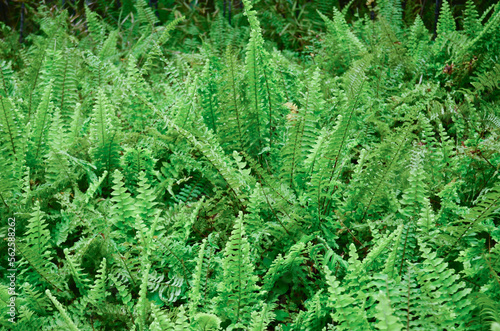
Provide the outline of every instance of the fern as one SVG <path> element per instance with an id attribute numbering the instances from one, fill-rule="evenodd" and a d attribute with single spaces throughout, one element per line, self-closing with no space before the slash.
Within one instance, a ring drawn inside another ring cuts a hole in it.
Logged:
<path id="1" fill-rule="evenodd" d="M 106 259 L 104 258 L 101 262 L 98 270 L 99 274 L 97 275 L 95 280 L 89 291 L 87 298 L 88 302 L 98 308 L 101 308 L 106 300 L 106 280 L 107 276 L 106 267 Z"/>
<path id="2" fill-rule="evenodd" d="M 252 263 L 250 263 L 249 246 L 245 233 L 243 222 L 243 215 L 240 213 L 239 217 L 235 221 L 234 228 L 225 249 L 223 265 L 224 274 L 222 282 L 219 285 L 218 310 L 225 319 L 229 319 L 237 326 L 241 326 L 248 325 L 252 312 L 257 310 L 258 296 L 259 287 L 256 284 L 256 277 L 253 273 Z"/>
<path id="3" fill-rule="evenodd" d="M 385 292 L 380 292 L 378 296 L 379 303 L 377 306 L 378 313 L 376 316 L 379 322 L 375 324 L 379 330 L 395 330 L 393 331 L 401 330 L 403 326 L 400 322 L 397 317 L 395 317 L 392 309 L 390 305 L 390 301 L 384 293 Z"/>
<path id="4" fill-rule="evenodd" d="M 16 146 L 19 139 L 20 129 L 18 128 L 15 108 L 13 103 L 9 98 L 2 96 L 0 100 L 0 104 L 2 112 L 1 120 L 3 140 L 8 143 L 8 149 L 11 150 L 13 155 L 16 155 Z M 18 145 L 18 151 L 20 152 Z"/>
<path id="5" fill-rule="evenodd" d="M 285 179 L 289 179 L 291 188 L 295 186 L 297 182 L 301 183 L 303 180 L 299 179 L 302 171 L 301 167 L 309 151 L 314 143 L 315 138 L 315 114 L 321 106 L 321 100 L 318 95 L 319 72 L 316 72 L 311 82 L 311 85 L 306 87 L 306 90 L 303 96 L 301 107 L 297 114 L 292 110 L 290 117 L 290 135 L 287 143 L 282 151 L 284 159 L 286 160 L 285 166 L 288 167 L 281 171 L 286 173 Z M 297 106 L 291 106 L 292 109 Z"/>
<path id="6" fill-rule="evenodd" d="M 348 65 L 366 51 L 365 47 L 349 28 L 342 14 L 334 6 L 333 11 L 333 20 L 328 19 L 327 17 L 320 13 L 319 12 L 320 17 L 324 20 L 329 34 L 327 42 L 328 47 L 333 51 L 337 51 L 337 56 L 341 57 L 340 61 L 343 66 L 347 66 Z"/>
<path id="7" fill-rule="evenodd" d="M 473 1 L 472 0 L 468 0 L 466 3 L 466 8 L 464 12 L 464 32 L 470 36 L 473 36 L 475 32 L 480 30 L 481 26 L 481 22 L 479 20 L 479 15 Z"/>
<path id="8" fill-rule="evenodd" d="M 28 246 L 23 244 L 18 244 L 18 249 L 22 258 L 27 262 L 42 281 L 42 282 L 50 286 L 59 291 L 63 290 L 64 286 L 60 278 L 55 271 L 55 266 L 51 263 L 44 259 L 47 257 L 41 255 Z M 32 273 L 31 278 L 36 278 Z"/>
<path id="9" fill-rule="evenodd" d="M 0 329 L 11 330 L 410 330 L 484 330 L 497 328 L 499 320 L 500 284 L 499 180 L 498 101 L 500 7 L 467 1 L 463 6 L 443 1 L 435 24 L 432 13 L 416 13 L 415 1 L 383 0 L 362 5 L 353 0 L 339 8 L 339 1 L 256 1 L 176 2 L 167 9 L 165 1 L 90 1 L 82 7 L 67 1 L 62 8 L 34 2 L 8 2 L 9 19 L 0 26 L 0 212 L 5 222 L 0 226 L 1 248 L 10 256 L 0 267 L 7 277 L 0 284 Z M 16 266 L 14 325 L 11 320 L 12 267 Z M 436 25 L 434 40 L 426 27 Z M 13 27 L 14 22 L 24 22 L 22 29 Z"/>
<path id="10" fill-rule="evenodd" d="M 436 29 L 437 37 L 436 45 L 440 45 L 440 40 L 442 43 L 443 37 L 444 39 L 445 34 L 450 33 L 456 30 L 456 24 L 452 15 L 450 7 L 448 1 L 443 1 L 442 5 L 439 12 L 439 18 Z"/>
<path id="11" fill-rule="evenodd" d="M 246 134 L 246 124 L 240 93 L 237 87 L 239 84 L 238 72 L 235 55 L 229 46 L 228 46 L 225 57 L 225 68 L 223 73 L 220 93 L 221 97 L 219 98 L 222 108 L 222 122 L 226 124 L 224 128 L 219 134 L 219 136 L 223 135 L 228 145 L 228 148 L 235 149 L 242 151 L 246 150 L 248 143 L 248 138 Z"/>
<path id="12" fill-rule="evenodd" d="M 64 252 L 66 259 L 67 263 L 74 280 L 77 287 L 80 292 L 80 294 L 85 295 L 87 291 L 87 282 L 89 282 L 89 279 L 88 279 L 86 274 L 82 272 L 83 270 L 79 265 L 75 258 L 71 256 L 68 249 L 65 249 Z"/>
<path id="13" fill-rule="evenodd" d="M 489 91 L 499 87 L 500 79 L 499 80 L 500 74 L 500 64 L 496 64 L 490 71 L 478 76 L 476 79 L 478 81 L 472 83 L 478 93 L 485 91 Z"/>
<path id="14" fill-rule="evenodd" d="M 267 329 L 268 324 L 272 322 L 274 318 L 274 314 L 270 311 L 270 307 L 267 306 L 269 305 L 264 305 L 264 306 L 260 314 L 257 312 L 253 312 L 252 315 L 252 323 L 250 329 L 252 331 L 263 331 Z"/>
<path id="15" fill-rule="evenodd" d="M 68 314 L 64 307 L 61 304 L 51 293 L 49 290 L 46 290 L 46 294 L 53 303 L 56 308 L 58 309 L 64 320 L 67 326 L 71 331 L 75 331 L 79 330 Z"/>
<path id="16" fill-rule="evenodd" d="M 480 197 L 478 202 L 474 208 L 470 209 L 469 213 L 465 216 L 463 221 L 457 221 L 457 223 L 466 223 L 459 226 L 449 233 L 453 234 L 456 239 L 451 245 L 449 253 L 460 241 L 464 236 L 480 222 L 485 219 L 498 212 L 498 204 L 500 200 L 500 195 L 499 186 L 497 185 L 488 192 L 488 193 Z"/>
<path id="17" fill-rule="evenodd" d="M 50 254 L 49 249 L 51 245 L 49 241 L 50 239 L 50 233 L 47 228 L 44 218 L 45 214 L 41 211 L 40 206 L 36 201 L 33 213 L 31 214 L 32 218 L 28 221 L 27 230 L 25 236 L 26 243 L 30 249 L 36 252 L 44 259 L 50 260 L 49 255 Z"/>
<path id="18" fill-rule="evenodd" d="M 100 169 L 110 172 L 117 168 L 118 164 L 118 155 L 119 147 L 116 141 L 116 135 L 117 133 L 114 122 L 114 114 L 111 113 L 111 107 L 103 91 L 99 91 L 94 108 L 93 121 L 91 130 L 92 138 L 96 143 L 96 147 L 92 149 L 92 153 L 96 159 Z"/>
<path id="19" fill-rule="evenodd" d="M 148 305 L 149 307 L 149 302 L 147 298 L 147 287 L 150 268 L 151 267 L 148 261 L 147 261 L 145 257 L 141 264 L 142 268 L 143 275 L 140 289 L 139 294 L 139 299 L 135 307 L 136 318 L 135 321 L 135 325 L 137 325 L 139 330 L 145 329 L 146 316 Z"/>
<path id="20" fill-rule="evenodd" d="M 173 326 L 171 321 L 157 306 L 153 305 L 151 306 L 152 314 L 153 318 L 154 316 L 154 320 L 150 326 L 151 331 L 152 330 L 159 331 L 171 328 L 172 330 Z"/>
<path id="21" fill-rule="evenodd" d="M 465 327 L 469 316 L 468 314 L 471 310 L 471 303 L 468 297 L 470 289 L 465 288 L 464 283 L 455 283 L 458 277 L 451 269 L 443 272 L 446 267 L 441 258 L 437 258 L 435 252 L 431 252 L 429 248 L 422 246 L 421 249 L 425 259 L 423 268 L 418 273 L 418 279 L 424 293 L 435 298 L 436 308 L 435 317 L 440 325 L 451 327 Z"/>
<path id="22" fill-rule="evenodd" d="M 31 133 L 32 143 L 32 148 L 30 152 L 32 161 L 31 167 L 37 166 L 40 162 L 41 156 L 45 154 L 46 144 L 47 144 L 46 137 L 47 132 L 50 125 L 50 121 L 51 113 L 54 105 L 50 102 L 52 90 L 52 84 L 49 84 L 46 89 L 41 101 L 38 107 L 35 115 L 35 119 L 33 129 Z"/>

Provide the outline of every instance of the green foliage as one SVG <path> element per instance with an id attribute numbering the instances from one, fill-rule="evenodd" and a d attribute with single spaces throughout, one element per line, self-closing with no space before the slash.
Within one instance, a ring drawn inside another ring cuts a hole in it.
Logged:
<path id="1" fill-rule="evenodd" d="M 468 0 L 464 7 L 443 0 L 433 40 L 428 10 L 416 1 L 370 1 L 363 9 L 354 2 L 340 9 L 337 1 L 250 1 L 180 2 L 136 1 L 82 3 L 64 2 L 69 11 L 25 1 L 27 17 L 37 23 L 21 44 L 17 31 L 0 23 L 0 120 L 0 234 L 2 251 L 10 254 L 15 230 L 15 258 L 0 263 L 1 330 L 497 330 L 500 322 L 500 185 L 499 100 L 500 8 L 498 4 L 483 12 L 483 4 Z M 10 270 L 16 269 L 16 325 L 9 320 Z"/>
<path id="2" fill-rule="evenodd" d="M 224 256 L 224 260 L 222 261 L 223 275 L 222 281 L 219 285 L 218 307 L 217 310 L 224 320 L 228 319 L 238 327 L 242 327 L 249 324 L 251 311 L 257 311 L 258 295 L 259 288 L 256 284 L 257 277 L 254 275 L 250 261 L 250 248 L 245 233 L 242 212 L 235 222 L 234 228 L 226 245 Z"/>

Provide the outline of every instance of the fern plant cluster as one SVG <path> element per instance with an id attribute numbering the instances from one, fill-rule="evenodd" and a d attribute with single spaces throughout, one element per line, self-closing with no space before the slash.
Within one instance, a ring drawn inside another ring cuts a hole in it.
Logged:
<path id="1" fill-rule="evenodd" d="M 40 30 L 21 45 L 6 37 L 0 45 L 0 144 L 0 232 L 2 253 L 8 250 L 9 219 L 15 218 L 16 246 L 15 321 L 9 320 L 10 277 L 7 252 L 0 264 L 1 330 L 500 330 L 500 195 L 499 164 L 500 4 L 480 14 L 471 0 L 459 18 L 453 16 L 448 1 L 442 2 L 435 39 L 418 15 L 412 26 L 404 25 L 400 0 L 370 1 L 374 14 L 346 21 L 346 8 L 318 8 L 317 14 L 327 28 L 304 53 L 289 49 L 281 51 L 263 37 L 263 29 L 251 0 L 242 1 L 246 25 L 234 27 L 221 12 L 210 28 L 207 39 L 194 52 L 191 44 L 173 49 L 175 26 L 190 18 L 179 17 L 163 26 L 145 0 L 138 0 L 132 15 L 112 24 L 85 7 L 85 30 L 64 11 L 53 11 L 41 5 L 36 17 Z"/>

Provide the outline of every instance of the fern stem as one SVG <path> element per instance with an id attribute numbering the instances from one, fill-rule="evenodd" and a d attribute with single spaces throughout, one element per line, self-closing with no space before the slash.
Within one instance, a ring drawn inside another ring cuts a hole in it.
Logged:
<path id="1" fill-rule="evenodd" d="M 408 228 L 406 232 L 404 245 L 403 248 L 403 254 L 402 254 L 400 267 L 399 274 L 401 276 L 406 250 L 409 234 L 410 230 L 408 225 Z"/>
<path id="2" fill-rule="evenodd" d="M 10 209 L 9 204 L 8 206 L 4 198 L 2 193 L 0 191 L 0 199 L 1 199 L 3 204 L 4 204 L 7 209 Z"/>
<path id="3" fill-rule="evenodd" d="M 12 133 L 12 130 L 10 126 L 9 119 L 5 106 L 3 101 L 4 97 L 0 96 L 0 102 L 1 102 L 4 115 L 7 127 L 7 130 L 9 134 L 9 138 L 12 146 L 12 149 L 15 156 L 16 154 L 16 153 L 14 141 Z"/>
<path id="4" fill-rule="evenodd" d="M 301 122 L 297 123 L 297 130 L 295 135 L 295 139 L 293 147 L 292 162 L 292 164 L 290 176 L 290 185 L 293 190 L 293 178 L 294 172 L 296 165 L 296 160 L 297 148 L 298 140 L 301 141 L 306 124 L 306 120 L 309 103 L 309 87 L 307 87 L 307 95 L 305 105 L 306 103 L 306 108 L 304 109 L 303 116 L 300 116 L 300 121 Z M 300 147 L 299 149 L 299 154 L 300 152 Z M 300 130 L 300 134 L 299 136 L 299 132 Z M 302 130 L 301 128 L 302 125 Z M 299 138 L 300 135 L 300 140 Z"/>
<path id="5" fill-rule="evenodd" d="M 243 236 L 242 230 L 243 224 L 243 220 L 241 220 L 240 225 L 240 229 L 239 233 L 240 235 L 238 239 L 239 240 L 238 247 L 238 298 L 237 311 L 237 315 L 236 319 L 239 323 L 240 318 L 239 317 L 240 313 L 241 301 L 241 294 L 242 290 L 241 283 L 241 267 L 242 261 L 241 257 L 242 253 L 242 234 Z"/>
<path id="6" fill-rule="evenodd" d="M 112 246 L 114 247 L 116 252 L 120 258 L 119 260 L 122 262 L 125 268 L 126 269 L 131 281 L 134 288 L 136 287 L 136 283 L 133 276 L 132 275 L 128 266 L 125 262 L 125 258 L 121 255 L 116 246 L 116 244 Z"/>
<path id="7" fill-rule="evenodd" d="M 386 177 L 392 165 L 397 158 L 403 144 L 406 140 L 405 138 L 399 145 L 396 154 L 392 157 L 390 162 L 388 166 L 387 166 L 383 175 L 380 179 L 375 189 L 372 193 L 368 204 L 366 208 L 360 221 L 361 222 L 365 219 L 367 212 L 373 201 L 376 193 L 381 185 L 383 181 Z"/>
<path id="8" fill-rule="evenodd" d="M 285 96 L 288 102 L 290 99 L 288 93 L 286 84 L 283 73 L 281 70 L 282 69 L 278 66 L 277 65 L 278 71 L 279 69 L 281 79 L 283 83 L 283 88 L 284 86 L 283 91 L 285 92 Z"/>
<path id="9" fill-rule="evenodd" d="M 255 44 L 254 47 L 254 58 L 253 56 L 254 64 L 253 75 L 254 87 L 254 91 L 255 111 L 255 115 L 257 123 L 257 132 L 258 138 L 257 136 L 259 147 L 259 152 L 262 150 L 261 141 L 260 125 L 259 108 L 258 96 L 257 75 L 257 53 L 255 48 Z"/>
<path id="10" fill-rule="evenodd" d="M 269 147 L 272 148 L 272 104 L 271 93 L 269 88 L 269 84 L 266 71 L 264 67 L 262 71 L 264 76 L 266 86 L 266 90 L 268 99 L 269 109 L 269 138 L 270 140 Z"/>
<path id="11" fill-rule="evenodd" d="M 49 280 L 46 278 L 42 271 L 41 271 L 37 268 L 34 265 L 26 256 L 21 247 L 23 247 L 23 245 L 21 244 L 17 244 L 19 248 L 19 251 L 21 254 L 42 278 L 55 289 L 59 292 L 62 292 L 62 290 L 55 285 Z"/>
<path id="12" fill-rule="evenodd" d="M 453 249 L 465 235 L 475 224 L 478 220 L 482 218 L 482 216 L 488 213 L 490 209 L 497 205 L 497 204 L 500 200 L 500 195 L 498 195 L 498 197 L 491 202 L 488 207 L 483 209 L 481 213 L 475 218 L 473 222 L 471 222 L 469 226 L 465 229 L 457 239 L 450 247 L 450 248 L 444 258 L 446 258 L 450 253 Z"/>
<path id="13" fill-rule="evenodd" d="M 68 69 L 69 56 L 65 56 L 66 59 L 64 67 L 63 76 L 62 87 L 61 96 L 61 100 L 60 111 L 64 114 L 63 106 L 64 106 L 65 87 L 66 79 L 67 67 Z"/>
<path id="14" fill-rule="evenodd" d="M 408 282 L 407 301 L 407 331 L 411 330 L 410 329 L 410 299 L 411 281 L 410 277 L 411 275 L 411 268 L 408 268 Z"/>
<path id="15" fill-rule="evenodd" d="M 186 268 L 183 259 L 179 258 L 168 246 L 163 244 L 162 242 L 158 240 L 157 242 L 172 254 L 181 264 L 183 269 L 183 273 L 184 279 L 188 287 L 190 287 L 190 285 L 187 277 Z"/>
<path id="16" fill-rule="evenodd" d="M 2 81 L 5 93 L 5 97 L 8 97 L 8 93 L 7 86 L 5 79 L 5 74 L 4 76 L 3 69 L 2 71 L 0 66 L 0 73 L 2 77 Z"/>
<path id="17" fill-rule="evenodd" d="M 266 179 L 262 174 L 263 170 L 261 171 L 262 168 L 245 152 L 243 152 L 243 151 L 239 153 L 242 154 L 248 162 L 251 168 L 256 172 L 260 179 L 259 183 L 263 186 L 261 182 L 265 182 L 268 186 L 268 188 L 272 190 L 275 193 L 285 202 L 291 206 L 297 205 L 287 199 L 276 189 L 277 185 L 276 183 L 271 180 L 267 180 Z M 271 179 L 272 174 L 268 171 L 270 178 Z M 301 206 L 302 209 L 305 206 Z M 266 162 L 267 164 L 267 160 L 265 160 Z M 268 169 L 269 171 L 269 166 Z"/>
<path id="18" fill-rule="evenodd" d="M 209 275 L 211 259 L 212 259 L 212 254 L 213 254 L 212 250 L 210 250 L 210 254 L 209 256 L 207 268 L 205 280 L 204 297 L 205 300 L 207 298 L 208 284 Z"/>
<path id="19" fill-rule="evenodd" d="M 233 58 L 234 57 L 230 56 L 230 57 L 231 79 L 233 95 L 232 96 L 234 101 L 234 105 L 236 114 L 238 129 L 239 137 L 240 149 L 243 150 L 242 133 L 241 130 L 241 126 L 239 112 L 237 104 L 237 95 L 235 82 L 234 65 Z"/>
<path id="20" fill-rule="evenodd" d="M 39 128 L 40 132 L 39 134 L 37 147 L 35 157 L 35 161 L 36 159 L 37 161 L 42 142 L 42 137 L 45 130 L 47 113 L 48 113 L 48 109 L 47 109 L 46 109 L 44 113 L 42 124 L 43 125 Z M 49 107 L 49 105 L 47 105 L 47 108 Z"/>
<path id="21" fill-rule="evenodd" d="M 266 201 L 276 219 L 280 225 L 296 244 L 296 241 L 286 228 L 282 222 L 277 215 L 274 209 L 270 203 L 268 198 L 267 194 L 266 194 L 264 189 L 262 189 L 262 191 L 266 199 Z"/>
<path id="22" fill-rule="evenodd" d="M 42 68 L 43 61 L 45 57 L 45 53 L 48 46 L 48 42 L 44 49 L 39 61 L 38 67 L 36 70 L 36 74 L 34 79 L 33 84 L 31 88 L 29 99 L 28 113 L 27 120 L 25 121 L 29 122 L 31 115 L 32 103 L 32 99 L 34 91 L 36 87 L 37 82 L 40 72 L 41 66 Z"/>
<path id="23" fill-rule="evenodd" d="M 210 109 L 210 113 L 212 120 L 212 125 L 214 132 L 214 134 L 218 134 L 217 133 L 216 121 L 214 111 L 214 107 L 212 99 L 212 95 L 210 93 L 209 95 L 209 101 Z"/>
<path id="24" fill-rule="evenodd" d="M 349 130 L 352 117 L 360 96 L 360 93 L 357 93 L 357 97 L 356 98 L 349 116 L 347 124 L 345 129 L 343 135 L 339 149 L 337 153 L 336 154 L 334 165 L 332 169 L 328 183 L 329 184 L 330 184 L 333 178 L 336 168 L 343 146 L 345 142 L 348 130 Z M 328 210 L 331 202 L 331 200 L 329 200 L 326 207 L 324 208 L 323 213 Z M 366 78 L 364 78 L 360 88 L 359 87 L 359 91 L 361 91 L 366 81 Z M 326 200 L 326 195 L 325 197 L 322 204 L 324 205 Z M 328 193 L 329 189 L 327 186 L 327 190 L 326 194 Z"/>

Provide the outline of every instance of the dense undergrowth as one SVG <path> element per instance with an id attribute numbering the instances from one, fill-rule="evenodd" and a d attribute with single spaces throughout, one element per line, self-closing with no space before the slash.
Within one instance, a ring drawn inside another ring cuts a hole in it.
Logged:
<path id="1" fill-rule="evenodd" d="M 139 0 L 134 13 L 113 26 L 86 7 L 84 25 L 70 19 L 67 11 L 52 11 L 42 5 L 34 18 L 41 29 L 19 44 L 19 36 L 4 25 L 0 45 L 0 186 L 1 248 L 0 323 L 5 330 L 500 330 L 500 226 L 498 214 L 500 196 L 499 165 L 500 4 L 480 14 L 469 0 L 461 18 L 454 18 L 446 0 L 442 4 L 435 39 L 418 16 L 410 27 L 403 23 L 399 0 L 370 1 L 376 19 L 366 15 L 347 23 L 343 8 L 316 12 L 328 28 L 299 53 L 290 47 L 278 52 L 276 40 L 264 40 L 258 17 L 249 0 L 244 0 L 244 14 L 229 21 L 220 12 L 199 48 L 176 42 L 175 28 L 185 17 L 162 26 L 145 1 Z M 15 324 L 9 314 L 9 270 L 16 267 Z M 15 217 L 15 264 L 8 264 L 9 227 Z"/>

